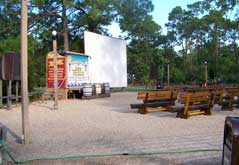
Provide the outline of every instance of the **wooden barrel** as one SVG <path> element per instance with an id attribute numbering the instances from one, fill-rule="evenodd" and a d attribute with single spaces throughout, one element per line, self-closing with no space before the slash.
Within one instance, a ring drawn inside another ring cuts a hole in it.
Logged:
<path id="1" fill-rule="evenodd" d="M 92 96 L 92 85 L 89 83 L 87 83 L 83 85 L 83 96 L 88 97 Z"/>
<path id="2" fill-rule="evenodd" d="M 101 85 L 101 94 L 105 94 L 105 86 L 103 82 Z"/>
<path id="3" fill-rule="evenodd" d="M 96 85 L 95 83 L 96 95 L 100 95 L 101 93 L 101 84 L 97 83 Z"/>
<path id="4" fill-rule="evenodd" d="M 92 86 L 92 96 L 95 96 L 96 94 L 96 88 L 94 83 Z"/>
<path id="5" fill-rule="evenodd" d="M 104 83 L 104 89 L 105 89 L 104 93 L 106 94 L 110 94 L 110 85 L 107 81 L 107 83 Z"/>

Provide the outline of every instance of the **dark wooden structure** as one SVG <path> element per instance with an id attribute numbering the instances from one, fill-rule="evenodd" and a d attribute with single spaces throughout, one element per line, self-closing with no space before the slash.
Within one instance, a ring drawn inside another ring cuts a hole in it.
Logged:
<path id="1" fill-rule="evenodd" d="M 230 88 L 225 88 L 222 96 L 221 97 L 220 103 L 222 106 L 222 110 L 231 110 L 232 112 L 234 105 L 237 108 L 239 108 L 239 88 L 237 87 L 228 87 Z"/>

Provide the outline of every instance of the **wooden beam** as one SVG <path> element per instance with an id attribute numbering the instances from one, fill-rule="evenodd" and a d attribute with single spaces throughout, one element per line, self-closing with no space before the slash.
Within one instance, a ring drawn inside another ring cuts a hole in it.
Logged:
<path id="1" fill-rule="evenodd" d="M 2 97 L 3 94 L 2 85 L 2 80 L 0 80 L 0 97 Z M 3 103 L 2 98 L 0 100 L 0 109 L 3 105 Z"/>
<path id="2" fill-rule="evenodd" d="M 7 109 L 10 110 L 11 110 L 12 101 L 11 98 L 12 92 L 11 94 L 12 86 L 12 81 L 10 80 L 8 80 L 7 94 L 8 98 L 7 99 Z"/>
<path id="3" fill-rule="evenodd" d="M 198 115 L 205 114 L 205 111 L 197 111 L 193 112 L 189 112 L 190 117 L 192 115 Z"/>
<path id="4" fill-rule="evenodd" d="M 28 110 L 29 106 L 28 89 L 28 60 L 27 47 L 28 49 L 27 40 L 27 35 L 28 37 L 27 30 L 28 25 L 27 14 L 28 11 L 27 6 L 27 0 L 22 0 L 21 3 L 21 92 L 22 98 L 21 102 L 22 116 L 22 141 L 24 144 L 28 144 L 30 143 L 30 139 L 29 120 L 29 114 Z"/>
<path id="5" fill-rule="evenodd" d="M 16 81 L 15 91 L 16 97 L 16 106 L 18 104 L 19 96 L 19 89 L 18 91 L 19 87 L 19 81 Z"/>
<path id="6" fill-rule="evenodd" d="M 53 42 L 53 51 L 54 55 L 53 59 L 54 63 L 53 61 L 54 65 L 54 107 L 52 107 L 56 110 L 58 110 L 58 70 L 57 66 L 58 68 L 57 63 L 57 42 L 56 37 L 54 37 Z"/>

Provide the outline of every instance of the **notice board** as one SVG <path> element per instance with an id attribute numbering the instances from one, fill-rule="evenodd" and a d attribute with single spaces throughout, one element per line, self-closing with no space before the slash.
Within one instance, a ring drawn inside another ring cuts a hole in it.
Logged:
<path id="1" fill-rule="evenodd" d="M 88 56 L 83 54 L 70 52 L 67 52 L 66 54 L 67 64 L 66 69 L 67 67 L 67 88 L 78 88 L 82 87 L 82 84 L 85 83 L 89 82 L 88 65 Z"/>
<path id="2" fill-rule="evenodd" d="M 46 83 L 47 88 L 54 88 L 54 62 L 53 58 L 54 54 L 53 52 L 49 52 L 47 55 L 46 60 Z M 57 74 L 58 80 L 58 88 L 65 88 L 66 86 L 65 68 L 65 57 L 58 54 L 57 55 L 57 66 L 58 76 Z"/>

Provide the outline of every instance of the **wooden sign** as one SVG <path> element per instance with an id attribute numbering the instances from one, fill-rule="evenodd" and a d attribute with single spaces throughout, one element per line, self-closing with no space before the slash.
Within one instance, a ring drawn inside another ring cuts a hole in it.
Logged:
<path id="1" fill-rule="evenodd" d="M 49 52 L 47 55 L 46 64 L 46 84 L 47 88 L 54 88 L 54 68 L 53 57 L 54 53 L 53 52 Z M 57 55 L 57 61 L 58 77 L 58 88 L 65 88 L 66 86 L 65 68 L 65 57 L 58 54 Z"/>

